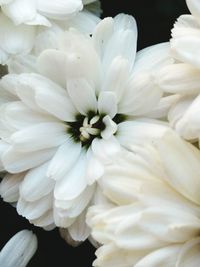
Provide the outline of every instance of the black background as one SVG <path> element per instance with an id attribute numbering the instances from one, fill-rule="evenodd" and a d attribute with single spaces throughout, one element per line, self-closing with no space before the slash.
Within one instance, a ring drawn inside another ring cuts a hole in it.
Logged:
<path id="1" fill-rule="evenodd" d="M 69 246 L 60 238 L 57 230 L 47 232 L 41 229 L 32 226 L 24 219 L 18 216 L 14 208 L 0 201 L 0 212 L 1 216 L 0 221 L 0 248 L 17 232 L 23 229 L 32 229 L 38 238 L 38 250 L 34 257 L 29 264 L 28 267 L 62 267 L 66 266 L 85 267 L 91 267 L 94 259 L 94 253 L 95 251 L 91 245 L 87 242 L 76 248 L 72 248 Z M 185 2 L 185 0 L 102 0 L 102 7 L 104 11 L 103 16 L 114 16 L 120 12 L 131 14 L 136 18 L 138 25 L 139 38 L 138 43 L 138 49 L 139 49 L 161 42 L 170 40 L 170 31 L 177 17 L 180 15 L 188 12 Z M 12 251 L 10 256 L 12 257 Z"/>

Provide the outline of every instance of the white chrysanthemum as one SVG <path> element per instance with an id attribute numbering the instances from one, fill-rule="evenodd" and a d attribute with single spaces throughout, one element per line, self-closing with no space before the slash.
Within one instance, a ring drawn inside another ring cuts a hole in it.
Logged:
<path id="1" fill-rule="evenodd" d="M 2 167 L 8 172 L 1 185 L 1 194 L 5 201 L 17 203 L 17 211 L 36 225 L 50 229 L 54 224 L 64 228 L 68 227 L 72 238 L 80 241 L 86 237 L 88 232 L 85 225 L 85 210 L 91 201 L 96 189 L 95 181 L 99 179 L 104 173 L 104 166 L 111 162 L 110 156 L 120 151 L 120 145 L 125 146 L 129 139 L 141 140 L 141 132 L 146 132 L 145 138 L 148 138 L 148 130 L 151 135 L 158 122 L 146 121 L 142 118 L 151 116 L 157 118 L 165 116 L 171 103 L 171 99 L 161 99 L 163 92 L 153 83 L 152 72 L 164 64 L 168 64 L 171 60 L 168 54 L 168 44 L 162 44 L 148 48 L 136 54 L 137 29 L 135 21 L 131 16 L 120 15 L 113 19 L 108 17 L 99 23 L 92 37 L 88 37 L 75 30 L 71 30 L 65 33 L 58 43 L 58 49 L 51 49 L 43 51 L 37 61 L 37 67 L 39 74 L 29 73 L 17 75 L 13 74 L 4 77 L 1 81 L 2 106 L 0 115 L 2 140 L 0 148 L 5 153 L 1 153 Z M 82 235 L 78 234 L 82 228 Z"/>
<path id="2" fill-rule="evenodd" d="M 171 109 L 169 113 L 168 118 L 171 124 L 181 136 L 187 140 L 194 142 L 198 141 L 200 137 L 200 122 L 199 118 L 200 106 L 200 89 L 199 85 L 200 79 L 200 62 L 199 58 L 200 52 L 200 2 L 197 0 L 188 0 L 187 3 L 192 15 L 182 15 L 175 24 L 172 30 L 171 49 L 172 54 L 176 60 L 176 64 L 165 67 L 158 72 L 156 76 L 157 84 L 167 93 L 180 95 L 178 101 Z"/>
<path id="3" fill-rule="evenodd" d="M 106 195 L 119 207 L 97 206 L 90 208 L 87 218 L 89 224 L 92 229 L 92 236 L 100 243 L 104 245 L 97 250 L 97 258 L 93 266 L 109 267 L 113 266 L 120 267 L 197 267 L 200 263 L 200 178 L 200 151 L 192 145 L 184 141 L 173 132 L 169 131 L 164 131 L 163 136 L 153 142 L 152 145 L 130 149 L 135 153 L 129 152 L 125 152 L 122 160 L 108 167 L 108 176 L 109 180 L 105 177 L 102 187 Z"/>
<path id="4" fill-rule="evenodd" d="M 0 22 L 1 26 L 0 31 L 0 64 L 9 64 L 11 60 L 16 60 L 16 56 L 21 56 L 25 55 L 28 61 L 27 54 L 37 54 L 41 48 L 48 48 L 55 47 L 55 36 L 72 27 L 76 28 L 84 32 L 91 33 L 96 25 L 99 21 L 99 18 L 91 12 L 85 9 L 80 12 L 75 12 L 83 8 L 82 1 L 78 0 L 63 1 L 37 1 L 41 9 L 43 9 L 43 16 L 37 12 L 35 0 L 29 1 L 14 0 L 8 3 L 2 4 L 0 11 Z M 96 7 L 87 6 L 94 12 L 98 8 L 98 2 L 96 2 Z M 55 19 L 47 19 L 46 16 L 51 16 Z M 79 6 L 78 10 L 74 7 Z"/>
<path id="5" fill-rule="evenodd" d="M 3 248 L 0 252 L 0 266 L 5 267 L 26 267 L 28 263 L 32 257 L 35 253 L 37 248 L 37 239 L 35 235 L 30 231 L 26 230 L 23 230 L 14 235 Z"/>

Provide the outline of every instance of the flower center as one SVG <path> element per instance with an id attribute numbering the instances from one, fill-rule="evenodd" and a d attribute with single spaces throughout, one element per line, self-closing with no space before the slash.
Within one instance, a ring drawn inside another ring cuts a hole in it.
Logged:
<path id="1" fill-rule="evenodd" d="M 103 132 L 106 128 L 106 124 L 105 124 L 103 119 L 105 118 L 106 114 L 97 114 L 93 112 L 89 112 L 86 116 L 80 114 L 76 116 L 76 121 L 74 122 L 67 122 L 68 128 L 67 127 L 67 132 L 75 142 L 81 142 L 83 147 L 84 145 L 87 149 L 89 147 L 92 142 L 95 138 L 101 138 L 102 131 Z M 124 116 L 117 114 L 113 120 L 116 124 L 117 124 L 125 120 Z"/>

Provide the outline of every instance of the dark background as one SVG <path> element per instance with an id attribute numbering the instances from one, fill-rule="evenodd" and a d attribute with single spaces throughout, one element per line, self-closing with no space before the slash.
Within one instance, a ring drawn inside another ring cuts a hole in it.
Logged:
<path id="1" fill-rule="evenodd" d="M 57 230 L 47 232 L 41 229 L 32 226 L 24 219 L 18 216 L 14 208 L 9 205 L 4 203 L 0 200 L 0 212 L 1 216 L 0 221 L 0 248 L 18 231 L 25 229 L 32 229 L 38 238 L 38 250 L 34 257 L 29 264 L 28 267 L 62 267 L 66 266 L 85 267 L 91 267 L 94 259 L 94 248 L 87 242 L 76 248 L 72 248 L 69 246 L 60 238 Z M 131 14 L 136 18 L 138 25 L 139 38 L 138 45 L 138 49 L 139 49 L 161 42 L 168 41 L 170 37 L 170 30 L 178 16 L 184 13 L 188 13 L 188 11 L 184 0 L 102 0 L 102 7 L 104 11 L 103 16 L 114 16 L 120 12 Z"/>

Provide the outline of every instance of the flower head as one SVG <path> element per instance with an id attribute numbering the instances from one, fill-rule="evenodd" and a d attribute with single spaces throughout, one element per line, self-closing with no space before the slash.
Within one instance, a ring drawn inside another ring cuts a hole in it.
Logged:
<path id="1" fill-rule="evenodd" d="M 1 159 L 3 166 L 8 173 L 1 184 L 1 193 L 4 199 L 9 202 L 17 202 L 17 211 L 36 225 L 50 229 L 56 225 L 64 228 L 69 227 L 70 234 L 80 240 L 84 239 L 80 232 L 77 238 L 77 232 L 81 224 L 85 230 L 85 213 L 96 191 L 96 182 L 104 173 L 104 167 L 112 161 L 112 155 L 119 152 L 121 146 L 125 147 L 130 138 L 141 139 L 141 132 L 145 132 L 148 137 L 148 130 L 160 123 L 152 121 L 147 117 L 164 117 L 170 105 L 163 105 L 161 100 L 162 94 L 161 90 L 155 86 L 152 76 L 153 71 L 171 60 L 168 54 L 168 44 L 162 44 L 143 50 L 136 55 L 137 30 L 135 21 L 131 16 L 119 15 L 115 18 L 106 18 L 98 24 L 92 36 L 85 35 L 74 29 L 67 31 L 58 41 L 58 49 L 45 49 L 37 59 L 37 67 L 38 73 L 9 74 L 1 80 L 3 105 L 2 105 L 0 118 L 2 127 L 1 136 L 2 140 L 1 145 L 3 151 Z M 146 117 L 147 121 L 142 118 Z"/>
<path id="2" fill-rule="evenodd" d="M 199 234 L 200 226 L 200 200 L 199 193 L 200 181 L 199 177 L 200 169 L 200 151 L 192 145 L 184 141 L 176 134 L 170 130 L 165 130 L 161 136 L 153 143 L 143 148 L 134 149 L 134 154 L 130 152 L 124 154 L 124 161 L 117 161 L 117 165 L 109 166 L 108 177 L 111 177 L 111 181 L 106 180 L 101 184 L 105 194 L 113 201 L 113 205 L 107 205 L 93 206 L 89 211 L 87 218 L 88 223 L 92 230 L 92 236 L 100 243 L 104 245 L 97 250 L 97 259 L 93 266 L 121 266 L 125 267 L 134 266 L 141 267 L 174 266 L 198 266 L 200 261 L 199 250 L 200 238 Z M 116 178 L 115 184 L 114 177 Z"/>

